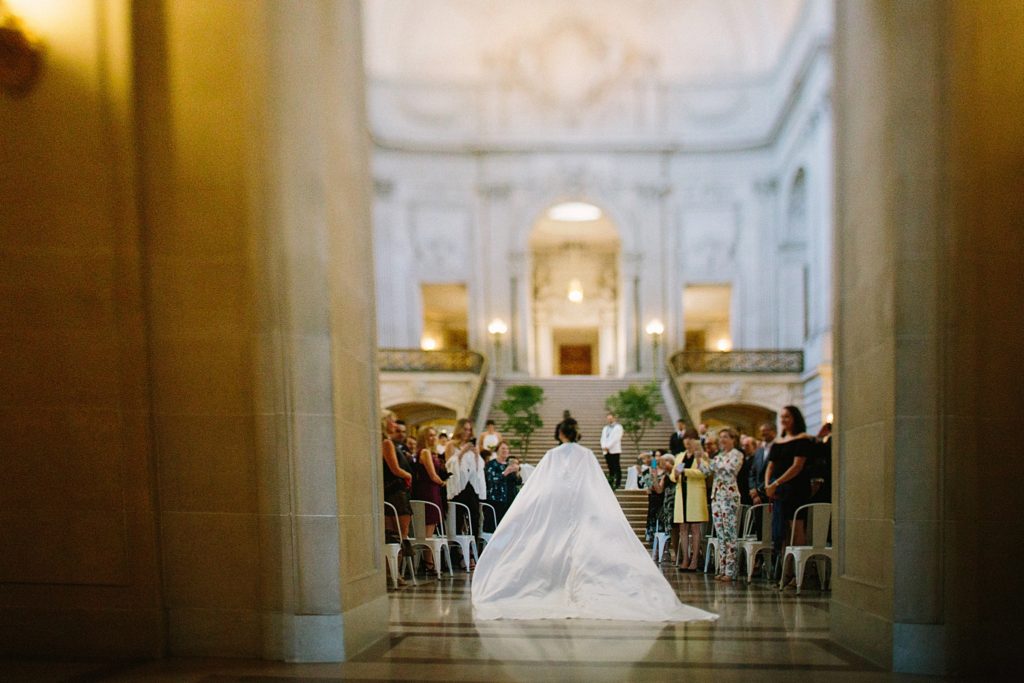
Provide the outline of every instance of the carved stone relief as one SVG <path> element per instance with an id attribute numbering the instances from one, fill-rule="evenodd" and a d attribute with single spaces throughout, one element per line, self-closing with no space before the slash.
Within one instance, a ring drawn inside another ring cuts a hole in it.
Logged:
<path id="1" fill-rule="evenodd" d="M 411 206 L 410 233 L 409 238 L 416 261 L 420 266 L 420 278 L 424 281 L 453 281 L 468 278 L 470 272 L 464 258 L 469 246 L 471 218 L 469 209 L 458 205 L 422 204 Z"/>
<path id="2" fill-rule="evenodd" d="M 728 279 L 735 267 L 735 262 L 738 232 L 738 215 L 735 207 L 727 206 L 704 209 L 691 209 L 683 213 L 682 219 L 683 239 L 679 242 L 681 250 L 678 256 L 681 262 L 685 262 L 688 279 L 695 280 L 717 281 Z"/>
<path id="3" fill-rule="evenodd" d="M 597 106 L 618 85 L 629 78 L 653 72 L 656 63 L 653 57 L 645 54 L 618 35 L 602 31 L 581 17 L 572 16 L 551 24 L 545 31 L 513 43 L 501 52 L 489 56 L 486 62 L 494 72 L 498 81 L 510 83 L 528 92 L 538 104 L 561 112 L 574 120 L 583 109 Z"/>

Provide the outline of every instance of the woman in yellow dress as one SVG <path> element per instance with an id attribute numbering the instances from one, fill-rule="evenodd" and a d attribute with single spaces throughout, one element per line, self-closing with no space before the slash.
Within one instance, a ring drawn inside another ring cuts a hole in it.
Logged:
<path id="1" fill-rule="evenodd" d="M 689 430 L 683 436 L 685 450 L 675 456 L 675 466 L 670 475 L 673 482 L 680 482 L 685 478 L 685 485 L 681 484 L 676 486 L 673 534 L 677 550 L 678 567 L 685 571 L 696 571 L 703 526 L 709 519 L 706 492 L 705 474 L 699 469 L 702 465 L 706 468 L 707 456 L 701 449 L 700 439 L 696 432 Z"/>

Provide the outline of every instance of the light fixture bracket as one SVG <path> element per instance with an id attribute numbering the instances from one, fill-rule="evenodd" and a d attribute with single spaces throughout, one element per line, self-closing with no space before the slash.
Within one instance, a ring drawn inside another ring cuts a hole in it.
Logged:
<path id="1" fill-rule="evenodd" d="M 10 97 L 17 98 L 26 96 L 33 88 L 38 81 L 42 71 L 43 59 L 43 44 L 25 28 L 21 19 L 12 13 L 4 3 L 0 0 L 0 89 Z"/>

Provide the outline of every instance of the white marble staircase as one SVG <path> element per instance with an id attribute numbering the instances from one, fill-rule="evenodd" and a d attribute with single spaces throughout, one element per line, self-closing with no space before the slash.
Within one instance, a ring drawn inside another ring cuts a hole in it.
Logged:
<path id="1" fill-rule="evenodd" d="M 580 443 L 595 452 L 602 467 L 607 475 L 607 467 L 601 455 L 600 432 L 606 421 L 605 399 L 632 384 L 642 383 L 646 380 L 630 380 L 583 377 L 563 377 L 548 379 L 536 379 L 498 380 L 495 385 L 494 404 L 501 402 L 507 387 L 516 384 L 529 384 L 543 387 L 545 399 L 539 409 L 544 425 L 534 433 L 529 448 L 523 458 L 524 463 L 537 464 L 546 451 L 555 446 L 554 433 L 556 425 L 561 421 L 563 410 L 568 409 L 579 424 L 582 437 Z M 643 541 L 646 522 L 647 496 L 641 491 L 625 491 L 620 489 L 616 495 L 632 527 Z M 640 450 L 666 449 L 674 427 L 659 396 L 658 411 L 663 419 L 647 431 L 640 443 Z M 624 484 L 628 467 L 634 463 L 637 454 L 631 439 L 624 438 L 621 462 Z M 505 415 L 493 408 L 488 416 L 501 425 Z"/>

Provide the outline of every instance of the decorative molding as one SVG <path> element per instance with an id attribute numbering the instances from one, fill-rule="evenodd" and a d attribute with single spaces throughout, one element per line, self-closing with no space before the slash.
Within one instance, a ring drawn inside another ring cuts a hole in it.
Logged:
<path id="1" fill-rule="evenodd" d="M 500 53 L 486 58 L 485 62 L 494 72 L 494 81 L 519 87 L 544 108 L 559 115 L 571 126 L 577 125 L 583 112 L 596 106 L 606 99 L 615 87 L 631 78 L 655 71 L 656 60 L 614 34 L 600 30 L 581 16 L 565 18 L 552 24 L 542 33 L 509 46 Z"/>

